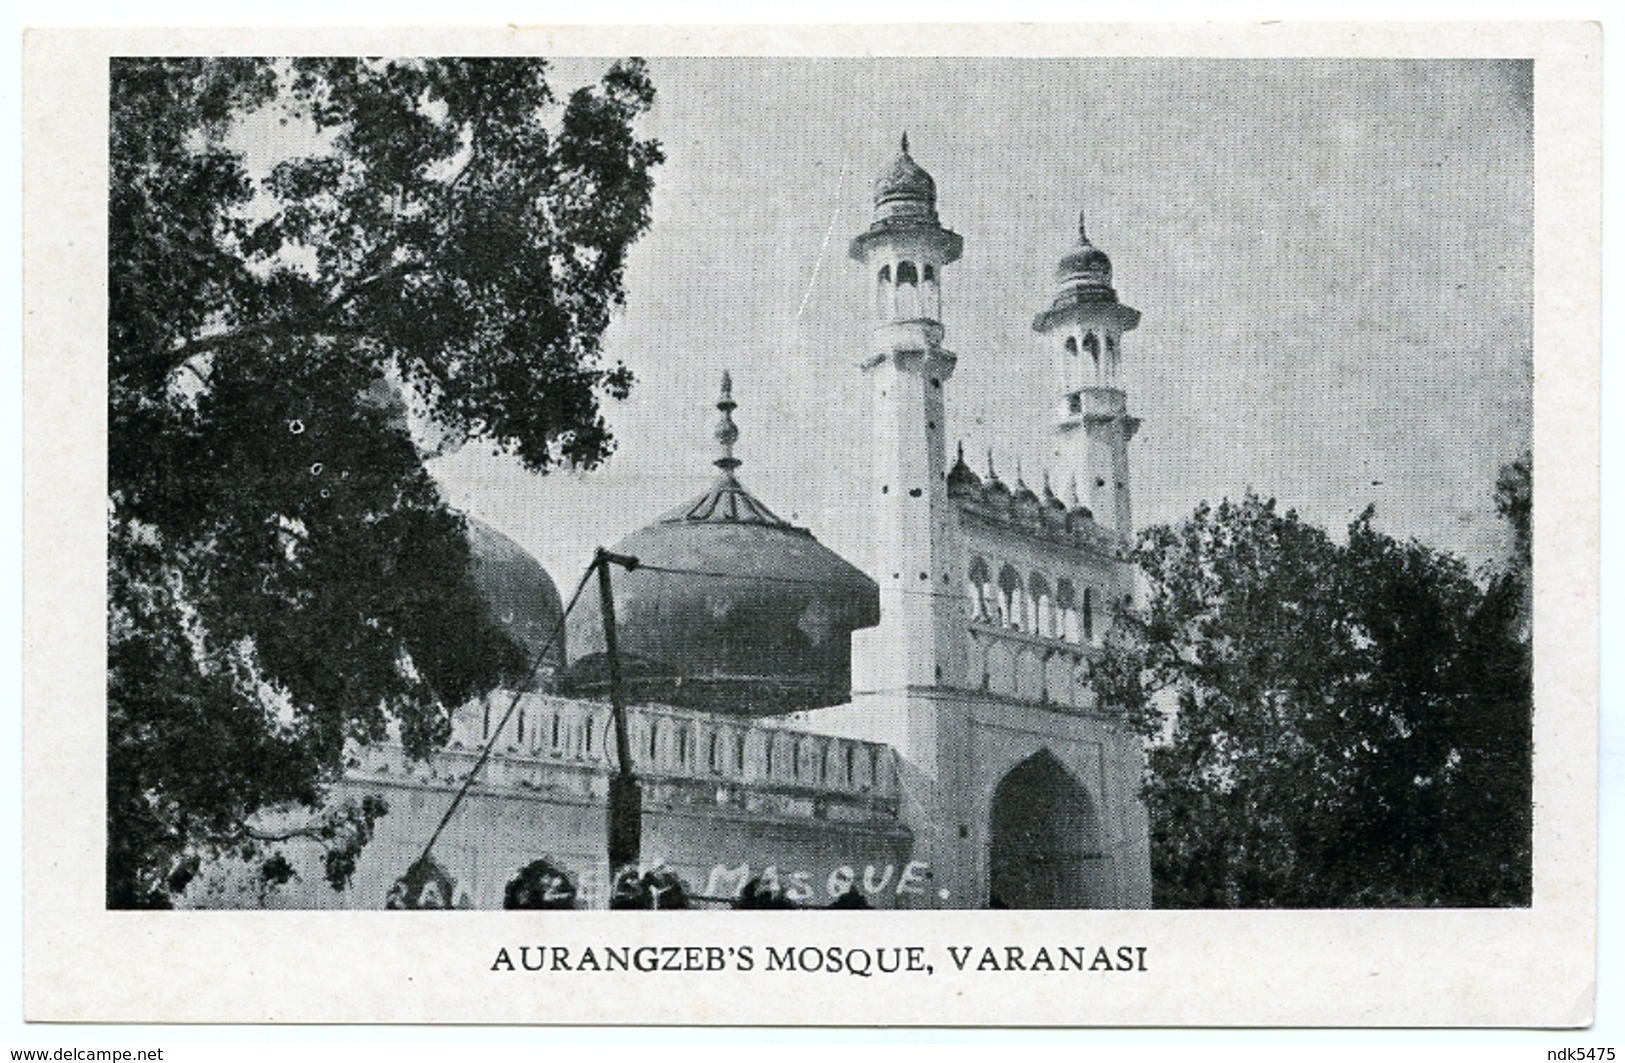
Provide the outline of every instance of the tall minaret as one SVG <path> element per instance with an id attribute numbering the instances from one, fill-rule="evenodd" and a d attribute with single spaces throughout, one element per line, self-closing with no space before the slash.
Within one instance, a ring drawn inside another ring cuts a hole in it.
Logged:
<path id="1" fill-rule="evenodd" d="M 1050 307 L 1036 316 L 1033 327 L 1051 342 L 1052 384 L 1059 398 L 1055 423 L 1060 459 L 1086 484 L 1087 497 L 1097 522 L 1117 533 L 1126 544 L 1134 542 L 1127 449 L 1141 422 L 1128 414 L 1120 373 L 1122 335 L 1139 325 L 1140 312 L 1120 303 L 1112 286 L 1112 269 L 1109 257 L 1089 242 L 1080 212 L 1077 246 L 1062 258 L 1056 272 L 1060 287 Z"/>
<path id="2" fill-rule="evenodd" d="M 853 683 L 858 690 L 880 691 L 962 684 L 964 671 L 962 570 L 956 520 L 946 489 L 945 385 L 955 369 L 955 355 L 942 348 L 941 269 L 961 257 L 962 237 L 943 227 L 937 216 L 935 181 L 911 158 L 905 133 L 899 154 L 875 181 L 872 225 L 850 242 L 850 256 L 865 265 L 872 290 L 873 324 L 870 349 L 862 365 L 872 384 L 874 411 L 874 455 L 869 499 L 874 521 L 873 575 L 881 591 L 881 623 L 870 643 L 883 651 L 864 655 Z"/>

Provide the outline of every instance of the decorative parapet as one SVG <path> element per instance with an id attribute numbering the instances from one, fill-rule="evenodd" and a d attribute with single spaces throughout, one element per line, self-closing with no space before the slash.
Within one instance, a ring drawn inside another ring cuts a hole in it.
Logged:
<path id="1" fill-rule="evenodd" d="M 900 782 L 895 754 L 888 745 L 803 732 L 773 721 L 657 706 L 631 706 L 626 712 L 634 772 L 644 781 L 646 802 L 729 805 L 749 812 L 788 817 L 861 822 L 896 820 Z M 481 772 L 481 788 L 597 800 L 603 798 L 616 761 L 609 705 L 525 692 Z M 485 701 L 469 703 L 455 714 L 451 742 L 426 762 L 412 762 L 396 743 L 358 749 L 350 770 L 353 777 L 391 776 L 430 785 L 458 785 L 469 776 L 490 733 L 507 707 L 511 692 L 498 692 Z"/>
<path id="2" fill-rule="evenodd" d="M 950 496 L 971 524 L 979 523 L 990 529 L 1018 532 L 1055 545 L 1113 559 L 1120 559 L 1126 555 L 1125 543 L 1115 532 L 1101 526 L 1085 511 L 1046 505 L 1042 499 L 1028 499 L 987 484 L 950 486 Z"/>
<path id="3" fill-rule="evenodd" d="M 946 475 L 948 494 L 971 525 L 979 524 L 988 529 L 1014 532 L 1073 550 L 1118 560 L 1127 556 L 1127 543 L 1114 531 L 1097 523 L 1091 510 L 1078 499 L 1076 482 L 1070 485 L 1070 505 L 1057 496 L 1046 473 L 1043 478 L 1042 496 L 1024 483 L 1018 462 L 1014 487 L 1000 479 L 989 451 L 987 477 L 978 476 L 966 462 L 962 442 L 955 463 Z"/>
<path id="4" fill-rule="evenodd" d="M 1026 703 L 1091 714 L 1098 712 L 1098 700 L 1089 683 L 1090 670 L 1102 652 L 1098 646 L 1017 630 L 990 620 L 976 619 L 968 627 L 971 644 L 972 679 L 986 692 Z"/>

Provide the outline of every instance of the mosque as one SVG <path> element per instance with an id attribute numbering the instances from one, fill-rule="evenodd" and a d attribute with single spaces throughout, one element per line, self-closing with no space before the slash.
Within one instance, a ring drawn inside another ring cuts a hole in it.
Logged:
<path id="1" fill-rule="evenodd" d="M 821 906 L 854 894 L 873 908 L 1137 908 L 1151 904 L 1147 816 L 1138 796 L 1144 754 L 1138 737 L 1097 703 L 1087 679 L 1113 603 L 1133 595 L 1128 446 L 1138 427 L 1121 386 L 1122 342 L 1140 316 L 1116 297 L 1110 260 L 1082 231 L 1058 265 L 1054 298 L 1032 321 L 1050 365 L 1053 435 L 1065 467 L 1044 474 L 1041 489 L 975 470 L 948 447 L 947 407 L 957 356 L 944 347 L 941 287 L 964 242 L 939 219 L 934 179 L 909 154 L 908 141 L 875 181 L 872 222 L 849 245 L 872 296 L 872 342 L 863 363 L 875 412 L 867 494 L 874 548 L 863 570 L 778 515 L 741 481 L 731 381 L 721 380 L 715 484 L 610 548 L 639 562 L 613 574 L 614 635 L 627 708 L 627 748 L 642 789 L 642 854 L 673 872 L 700 904 L 725 905 L 751 881 L 771 883 L 798 905 Z M 555 583 L 523 548 L 471 517 L 475 580 L 497 619 L 543 663 L 536 678 L 456 710 L 451 744 L 425 764 L 387 743 L 355 751 L 339 794 L 381 794 L 390 805 L 345 892 L 327 887 L 313 846 L 291 884 L 249 897 L 217 883 L 194 890 L 194 904 L 380 908 L 472 774 L 475 778 L 433 847 L 433 874 L 409 885 L 436 894 L 423 903 L 498 909 L 517 870 L 542 857 L 569 877 L 580 907 L 604 907 L 610 887 L 605 806 L 615 763 L 603 618 L 597 596 L 587 593 L 566 619 Z"/>

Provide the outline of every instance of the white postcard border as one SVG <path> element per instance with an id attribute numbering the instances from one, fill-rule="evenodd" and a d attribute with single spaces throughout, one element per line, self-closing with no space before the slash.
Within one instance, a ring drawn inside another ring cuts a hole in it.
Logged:
<path id="1" fill-rule="evenodd" d="M 150 1022 L 298 1021 L 1011 1025 L 1574 1026 L 1589 1022 L 1595 992 L 1600 238 L 1600 31 L 1589 24 L 953 27 L 674 28 L 38 31 L 27 37 L 25 99 L 25 605 L 24 816 L 25 1016 L 32 1020 Z M 1526 56 L 1535 59 L 1535 423 L 1536 870 L 1534 907 L 1520 911 L 1185 912 L 770 914 L 254 912 L 108 913 L 102 895 L 104 747 L 106 73 L 111 54 L 260 54 L 369 53 L 1119 55 L 1286 56 Z M 932 976 L 724 973 L 577 975 L 492 972 L 497 948 L 524 945 L 703 945 L 923 946 L 931 951 Z M 1146 946 L 1147 973 L 1076 980 L 948 971 L 947 944 L 1033 945 L 1052 943 Z"/>

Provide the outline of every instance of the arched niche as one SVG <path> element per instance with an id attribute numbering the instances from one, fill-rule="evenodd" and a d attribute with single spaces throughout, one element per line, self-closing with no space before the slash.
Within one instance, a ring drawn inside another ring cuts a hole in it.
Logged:
<path id="1" fill-rule="evenodd" d="M 1001 568 L 998 579 L 1000 618 L 1004 625 L 1011 628 L 1024 629 L 1025 610 L 1023 589 L 1021 577 L 1011 565 L 1006 564 Z"/>
<path id="2" fill-rule="evenodd" d="M 1049 749 L 1043 749 L 1014 766 L 995 787 L 990 811 L 989 902 L 991 906 L 1018 909 L 1078 909 L 1099 907 L 1107 903 L 1100 825 L 1095 804 L 1087 789 Z"/>

